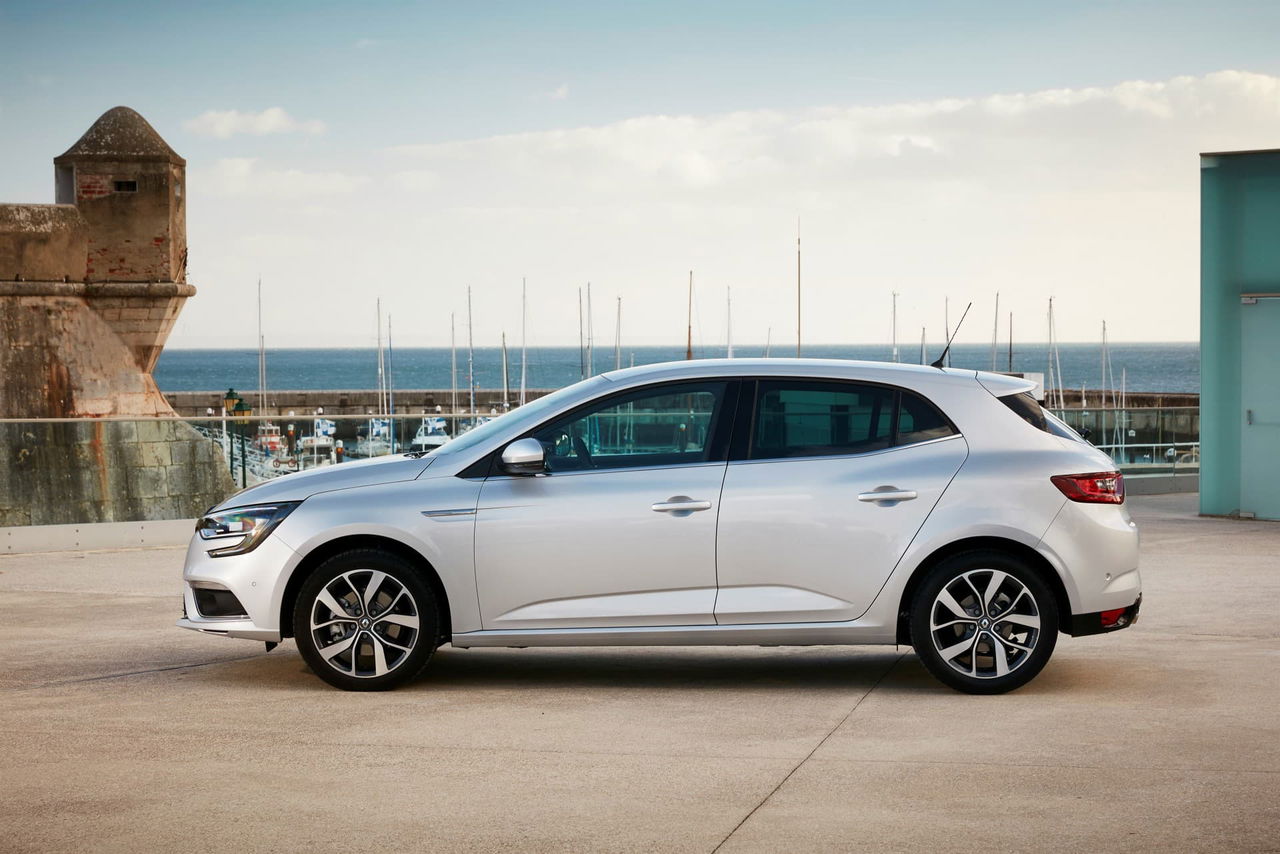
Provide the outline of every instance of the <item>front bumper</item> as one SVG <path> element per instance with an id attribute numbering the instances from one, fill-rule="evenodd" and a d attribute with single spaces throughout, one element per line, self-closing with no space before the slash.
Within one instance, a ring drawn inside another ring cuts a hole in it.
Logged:
<path id="1" fill-rule="evenodd" d="M 259 628 L 249 620 L 219 620 L 183 617 L 177 621 L 176 626 L 183 628 L 193 630 L 208 634 L 274 643 L 278 643 L 282 640 L 279 630 L 267 630 Z"/>
<path id="2" fill-rule="evenodd" d="M 208 544 L 195 535 L 188 547 L 183 574 L 183 616 L 176 622 L 179 627 L 214 635 L 275 643 L 281 640 L 280 612 L 286 582 L 300 557 L 274 532 L 256 548 L 247 554 L 224 557 L 211 557 L 207 552 Z M 233 616 L 205 616 L 200 608 L 194 591 L 212 588 L 229 591 L 242 607 L 243 614 Z"/>

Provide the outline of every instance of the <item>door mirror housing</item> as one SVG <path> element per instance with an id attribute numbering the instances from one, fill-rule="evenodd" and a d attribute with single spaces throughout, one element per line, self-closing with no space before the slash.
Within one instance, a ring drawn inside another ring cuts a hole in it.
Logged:
<path id="1" fill-rule="evenodd" d="M 535 438 L 524 438 L 511 443 L 502 452 L 500 459 L 500 470 L 507 474 L 522 476 L 535 476 L 546 472 L 545 452 L 542 444 Z"/>

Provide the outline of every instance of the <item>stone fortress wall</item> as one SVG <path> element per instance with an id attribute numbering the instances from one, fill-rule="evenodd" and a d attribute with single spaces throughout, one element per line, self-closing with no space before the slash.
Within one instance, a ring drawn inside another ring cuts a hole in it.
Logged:
<path id="1" fill-rule="evenodd" d="M 0 450 L 6 462 L 0 474 L 0 525 L 163 519 L 196 515 L 231 491 L 230 477 L 216 449 L 208 440 L 180 422 L 136 423 L 117 419 L 172 418 L 175 414 L 150 375 L 181 309 L 196 289 L 186 282 L 185 162 L 136 111 L 119 106 L 104 114 L 68 151 L 54 159 L 56 204 L 0 204 L 0 419 L 25 419 L 0 422 Z M 109 419 L 105 421 L 34 423 L 26 419 Z"/>

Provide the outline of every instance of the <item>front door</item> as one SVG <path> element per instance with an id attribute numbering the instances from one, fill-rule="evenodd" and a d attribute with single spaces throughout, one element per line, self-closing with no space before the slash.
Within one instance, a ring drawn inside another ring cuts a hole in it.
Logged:
<path id="1" fill-rule="evenodd" d="M 729 382 L 682 383 L 653 386 L 611 397 L 541 427 L 532 434 L 546 450 L 549 472 L 539 477 L 496 476 L 486 480 L 480 493 L 475 534 L 476 576 L 484 630 L 702 625 L 714 622 L 716 521 L 725 469 Z"/>
<path id="2" fill-rule="evenodd" d="M 1280 385 L 1280 376 L 1277 372 L 1280 360 L 1280 298 L 1259 298 L 1254 303 L 1241 305 L 1241 405 L 1241 493 L 1239 509 L 1263 519 L 1280 520 Z"/>
<path id="3" fill-rule="evenodd" d="M 761 380 L 758 385 L 753 425 L 744 458 L 729 463 L 722 495 L 718 539 L 719 594 L 715 611 L 719 624 L 847 621 L 865 612 L 966 457 L 967 444 L 935 407 L 910 392 L 856 383 L 798 380 Z"/>

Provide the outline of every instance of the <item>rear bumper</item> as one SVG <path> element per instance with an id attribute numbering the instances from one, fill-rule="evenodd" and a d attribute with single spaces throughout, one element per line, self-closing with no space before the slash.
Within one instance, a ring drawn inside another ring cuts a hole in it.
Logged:
<path id="1" fill-rule="evenodd" d="M 1123 609 L 1118 618 L 1111 612 L 1097 612 L 1072 615 L 1068 632 L 1071 636 L 1079 636 L 1106 633 L 1120 630 L 1131 626 L 1137 621 L 1143 597 L 1139 595 L 1136 601 L 1131 605 Z M 1103 621 L 1104 613 L 1110 618 L 1109 624 L 1104 625 Z"/>

